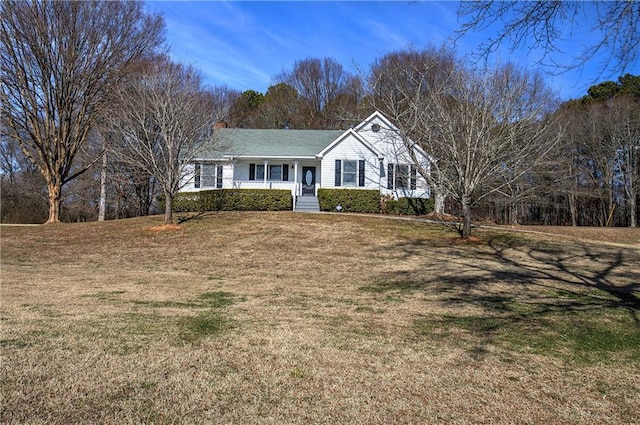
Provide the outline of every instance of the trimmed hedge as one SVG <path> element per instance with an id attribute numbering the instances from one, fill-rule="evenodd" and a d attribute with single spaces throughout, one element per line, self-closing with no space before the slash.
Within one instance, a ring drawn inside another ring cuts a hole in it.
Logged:
<path id="1" fill-rule="evenodd" d="M 321 211 L 336 211 L 336 206 L 341 205 L 343 212 L 376 213 L 380 213 L 380 194 L 379 190 L 342 189 L 334 189 L 320 188 L 317 193 Z"/>
<path id="2" fill-rule="evenodd" d="M 254 189 L 219 189 L 196 192 L 182 192 L 177 194 L 174 199 L 174 212 L 236 211 L 291 211 L 293 200 L 290 190 Z M 341 204 L 343 212 L 371 213 L 380 213 L 392 215 L 425 215 L 434 211 L 434 200 L 421 198 L 402 198 L 395 200 L 388 197 L 381 198 L 379 190 L 341 189 L 332 189 L 321 188 L 317 191 L 321 211 L 336 211 L 336 206 Z"/>
<path id="3" fill-rule="evenodd" d="M 382 213 L 392 215 L 425 215 L 434 211 L 434 199 L 430 198 L 400 198 L 396 200 L 389 198 L 384 198 L 382 202 Z"/>
<path id="4" fill-rule="evenodd" d="M 254 189 L 220 189 L 195 192 L 182 192 L 175 195 L 173 206 L 173 211 L 178 212 L 232 211 L 275 211 L 292 210 L 292 196 L 290 190 Z"/>

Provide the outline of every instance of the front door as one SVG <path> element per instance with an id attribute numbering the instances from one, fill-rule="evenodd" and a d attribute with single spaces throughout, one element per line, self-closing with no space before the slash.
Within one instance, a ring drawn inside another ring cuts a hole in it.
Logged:
<path id="1" fill-rule="evenodd" d="M 316 172 L 316 167 L 302 167 L 302 195 L 310 195 L 315 196 Z"/>

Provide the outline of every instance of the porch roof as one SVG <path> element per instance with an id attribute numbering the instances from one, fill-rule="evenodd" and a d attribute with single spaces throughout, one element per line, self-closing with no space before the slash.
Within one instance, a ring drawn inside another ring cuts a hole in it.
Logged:
<path id="1" fill-rule="evenodd" d="M 305 158 L 314 157 L 341 135 L 344 131 L 338 130 L 311 130 L 245 129 L 228 128 L 217 130 L 221 137 L 220 148 L 209 151 L 205 151 L 203 156 L 213 158 L 217 157 L 278 158 L 293 158 L 298 157 Z"/>

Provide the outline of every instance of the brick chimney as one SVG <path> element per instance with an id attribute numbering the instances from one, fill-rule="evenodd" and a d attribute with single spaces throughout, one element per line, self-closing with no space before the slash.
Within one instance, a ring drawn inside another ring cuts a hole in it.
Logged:
<path id="1" fill-rule="evenodd" d="M 227 123 L 222 121 L 220 122 L 216 122 L 214 125 L 214 129 L 220 129 L 227 128 Z"/>

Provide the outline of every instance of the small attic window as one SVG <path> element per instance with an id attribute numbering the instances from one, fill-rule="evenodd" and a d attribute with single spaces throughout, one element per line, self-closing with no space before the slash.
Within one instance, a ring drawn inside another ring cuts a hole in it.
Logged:
<path id="1" fill-rule="evenodd" d="M 380 125 L 378 124 L 374 124 L 371 126 L 371 130 L 374 132 L 379 132 L 380 130 Z"/>

